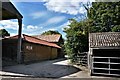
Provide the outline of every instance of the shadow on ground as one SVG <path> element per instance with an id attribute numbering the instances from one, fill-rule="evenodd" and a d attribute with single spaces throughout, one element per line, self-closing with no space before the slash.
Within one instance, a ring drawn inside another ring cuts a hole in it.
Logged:
<path id="1" fill-rule="evenodd" d="M 63 77 L 68 75 L 73 74 L 79 71 L 81 71 L 80 69 L 68 64 L 68 60 L 62 59 L 56 59 L 58 60 L 53 60 L 40 62 L 29 64 L 25 65 L 27 64 L 24 64 L 12 66 L 3 67 L 2 71 L 7 72 L 18 74 L 28 75 L 26 76 L 31 77 L 46 78 L 58 78 Z M 3 76 L 14 76 L 13 77 L 16 75 L 9 75 L 5 74 L 5 75 L 3 73 Z M 17 75 L 18 77 L 20 76 L 18 75 Z"/>

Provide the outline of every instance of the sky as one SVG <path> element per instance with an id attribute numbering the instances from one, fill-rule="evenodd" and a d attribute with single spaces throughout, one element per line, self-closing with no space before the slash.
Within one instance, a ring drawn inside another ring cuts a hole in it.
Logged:
<path id="1" fill-rule="evenodd" d="M 81 0 L 49 0 L 32 0 L 28 2 L 27 0 L 11 0 L 11 1 L 16 8 L 23 16 L 22 30 L 22 34 L 33 35 L 38 35 L 46 31 L 51 30 L 57 31 L 61 33 L 64 39 L 66 34 L 63 31 L 65 27 L 70 27 L 68 26 L 70 23 L 68 19 L 69 19 L 73 18 L 79 21 L 85 19 L 86 13 L 86 11 L 84 7 L 83 8 L 83 4 L 86 4 L 87 1 L 92 2 L 88 0 L 81 1 Z M 18 23 L 16 19 L 12 19 L 14 20 L 6 20 L 0 21 L 0 29 L 4 28 L 9 32 L 11 36 L 19 34 L 18 33 Z"/>

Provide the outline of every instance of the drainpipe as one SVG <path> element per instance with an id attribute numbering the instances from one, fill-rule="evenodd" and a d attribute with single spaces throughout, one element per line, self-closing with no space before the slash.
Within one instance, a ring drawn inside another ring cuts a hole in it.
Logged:
<path id="1" fill-rule="evenodd" d="M 18 39 L 17 52 L 17 61 L 20 65 L 22 61 L 22 55 L 21 51 L 22 53 L 21 47 L 22 49 L 22 36 L 21 38 L 22 30 L 22 18 L 21 18 L 19 19 L 18 20 L 19 29 L 18 32 Z"/>

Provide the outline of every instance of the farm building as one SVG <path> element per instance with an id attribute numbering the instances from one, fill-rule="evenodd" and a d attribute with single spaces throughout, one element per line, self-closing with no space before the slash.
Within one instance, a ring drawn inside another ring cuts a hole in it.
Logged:
<path id="1" fill-rule="evenodd" d="M 91 74 L 109 75 L 116 76 L 120 76 L 120 32 L 104 32 L 100 33 L 90 33 L 89 36 L 89 46 L 88 61 L 88 66 L 90 70 Z"/>
<path id="2" fill-rule="evenodd" d="M 61 47 L 63 46 L 60 44 L 64 44 L 64 42 L 62 38 L 62 35 L 58 34 L 54 34 L 50 35 L 35 35 L 33 36 L 42 40 L 48 41 L 49 42 L 54 43 L 60 46 Z M 62 48 L 58 50 L 58 57 L 64 57 L 64 50 L 63 52 Z"/>
<path id="3" fill-rule="evenodd" d="M 20 62 L 21 60 L 21 40 L 22 26 L 22 19 L 23 17 L 13 4 L 8 0 L 4 1 L 0 1 L 0 20 L 5 20 L 14 19 L 18 19 L 18 27 L 19 25 L 18 30 L 18 38 L 17 51 L 17 62 L 20 63 L 22 62 Z"/>
<path id="4" fill-rule="evenodd" d="M 61 48 L 62 47 L 60 47 L 57 45 L 53 43 L 48 42 L 34 37 L 23 34 L 22 37 L 22 57 L 21 55 L 22 62 L 37 61 L 44 60 L 53 59 L 57 58 L 58 52 L 57 54 L 57 50 Z M 7 58 L 5 57 L 12 59 L 14 61 L 16 61 L 17 56 L 16 52 L 17 54 L 17 48 L 16 50 L 17 46 L 17 40 L 18 36 L 11 36 L 13 37 L 6 38 L 2 40 L 2 48 L 3 46 L 2 54 L 3 58 Z"/>

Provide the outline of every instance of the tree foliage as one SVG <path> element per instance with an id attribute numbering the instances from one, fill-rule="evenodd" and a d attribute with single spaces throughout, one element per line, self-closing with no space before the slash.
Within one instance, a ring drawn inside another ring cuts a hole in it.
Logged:
<path id="1" fill-rule="evenodd" d="M 89 48 L 88 43 L 89 43 L 88 40 L 88 34 L 92 32 L 109 32 L 113 31 L 114 32 L 120 32 L 120 20 L 119 22 L 120 16 L 120 2 L 93 2 L 92 5 L 92 7 L 89 7 L 89 5 L 83 5 L 87 11 L 87 18 L 79 22 L 78 21 L 74 19 L 70 19 L 70 23 L 69 28 L 65 28 L 64 31 L 66 33 L 66 37 L 67 39 L 65 43 L 65 50 L 68 55 L 72 60 L 73 61 L 75 61 L 78 54 L 79 55 L 81 52 L 88 51 L 88 46 Z"/>
<path id="2" fill-rule="evenodd" d="M 67 39 L 65 45 L 65 50 L 66 52 L 73 62 L 77 59 L 76 58 L 80 53 L 88 50 L 88 34 L 86 33 L 88 33 L 85 27 L 83 27 L 84 23 L 85 22 L 79 22 L 74 19 L 71 19 L 69 20 L 70 22 L 69 28 L 64 28 L 64 32 L 68 35 L 66 35 Z"/>
<path id="3" fill-rule="evenodd" d="M 93 2 L 92 5 L 93 6 L 89 9 L 88 14 L 88 19 L 94 20 L 93 21 L 94 26 L 92 26 L 95 30 L 97 27 L 97 31 L 95 32 L 105 32 L 118 31 L 119 33 L 120 30 L 119 29 L 120 21 L 119 23 L 120 15 L 120 2 Z M 119 30 L 114 30 L 117 29 Z"/>
<path id="4" fill-rule="evenodd" d="M 54 31 L 50 30 L 49 31 L 43 32 L 42 35 L 49 35 L 56 34 L 60 34 L 61 35 L 58 31 Z"/>
<path id="5" fill-rule="evenodd" d="M 8 31 L 5 29 L 0 29 L 0 35 L 4 38 L 6 36 L 10 36 L 10 32 L 9 34 Z"/>
<path id="6" fill-rule="evenodd" d="M 57 31 L 54 31 L 50 30 L 45 32 L 44 32 L 40 35 L 53 35 L 57 34 L 61 35 L 60 40 L 57 44 L 62 47 L 65 47 L 63 46 L 64 44 L 64 39 L 62 38 L 62 34 Z"/>

